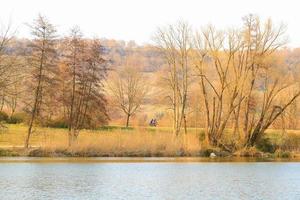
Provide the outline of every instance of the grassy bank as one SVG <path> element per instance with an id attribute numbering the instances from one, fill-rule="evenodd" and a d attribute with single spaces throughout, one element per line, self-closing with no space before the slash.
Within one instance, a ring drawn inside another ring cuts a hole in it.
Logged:
<path id="1" fill-rule="evenodd" d="M 121 127 L 107 127 L 96 130 L 82 130 L 76 143 L 70 148 L 68 148 L 68 140 L 67 129 L 43 128 L 39 128 L 35 130 L 32 136 L 30 144 L 32 151 L 24 151 L 22 147 L 26 135 L 27 127 L 23 125 L 8 125 L 6 130 L 2 131 L 0 135 L 0 148 L 5 149 L 10 149 L 21 155 L 38 156 L 169 156 L 196 155 L 201 149 L 201 141 L 199 137 L 199 129 L 190 129 L 186 137 L 179 139 L 174 138 L 170 129 L 168 128 L 134 128 L 125 129 Z"/>
<path id="2" fill-rule="evenodd" d="M 204 135 L 203 130 L 192 128 L 188 129 L 188 134 L 180 138 L 174 138 L 170 128 L 152 128 L 144 127 L 127 129 L 115 126 L 105 127 L 98 130 L 82 130 L 76 143 L 72 147 L 68 147 L 68 134 L 67 129 L 45 128 L 37 128 L 33 134 L 30 143 L 31 149 L 25 150 L 23 146 L 27 130 L 27 126 L 23 125 L 8 125 L 0 134 L 0 156 L 58 156 L 67 156 L 90 157 L 98 156 L 105 157 L 163 157 L 186 156 L 208 156 L 213 152 L 218 156 L 233 156 L 220 150 L 207 147 L 203 144 Z M 290 157 L 299 153 L 300 145 L 300 131 L 289 131 L 283 135 L 279 132 L 275 130 L 269 130 L 266 136 L 256 148 L 237 152 L 233 155 L 240 156 L 252 156 L 256 157 L 267 156 Z"/>

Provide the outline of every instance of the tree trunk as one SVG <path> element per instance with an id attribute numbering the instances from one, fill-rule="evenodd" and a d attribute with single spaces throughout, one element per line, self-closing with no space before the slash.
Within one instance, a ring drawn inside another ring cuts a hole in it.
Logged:
<path id="1" fill-rule="evenodd" d="M 34 106 L 32 110 L 31 119 L 30 119 L 28 131 L 24 146 L 26 148 L 30 147 L 29 146 L 29 142 L 32 131 L 32 129 L 36 113 L 37 102 L 38 100 L 38 96 L 36 96 Z"/>
<path id="2" fill-rule="evenodd" d="M 40 93 L 40 89 L 41 79 L 40 77 L 38 84 L 38 85 L 35 96 L 34 104 L 31 115 L 31 119 L 30 119 L 28 131 L 24 146 L 26 148 L 30 147 L 29 146 L 29 142 L 32 131 L 33 124 L 35 119 L 38 105 L 38 100 Z M 40 76 L 41 78 L 41 73 L 42 73 L 40 68 Z"/>
<path id="3" fill-rule="evenodd" d="M 186 115 L 185 113 L 183 117 L 184 123 L 184 129 L 186 135 L 187 133 L 187 122 Z"/>
<path id="4" fill-rule="evenodd" d="M 68 137 L 69 141 L 68 142 L 70 143 L 68 144 L 70 148 L 75 142 L 76 142 L 79 134 L 79 130 L 71 128 L 73 129 L 69 130 L 69 139 Z"/>
<path id="5" fill-rule="evenodd" d="M 71 147 L 72 146 L 73 136 L 72 129 L 69 128 L 68 135 L 68 146 Z"/>
<path id="6" fill-rule="evenodd" d="M 126 128 L 128 128 L 129 127 L 130 115 L 131 114 L 127 114 L 126 124 Z"/>
<path id="7" fill-rule="evenodd" d="M 0 111 L 2 111 L 4 106 L 5 98 L 4 93 L 1 101 L 1 106 Z"/>
<path id="8" fill-rule="evenodd" d="M 29 146 L 29 142 L 32 131 L 33 122 L 34 122 L 38 108 L 39 102 L 39 98 L 41 94 L 41 90 L 43 70 L 44 65 L 45 53 L 45 33 L 43 33 L 43 39 L 44 39 L 42 44 L 41 55 L 39 66 L 38 82 L 35 94 L 34 103 L 33 109 L 32 110 L 30 122 L 28 130 L 28 133 L 25 142 L 25 148 L 28 148 Z"/>
<path id="9" fill-rule="evenodd" d="M 25 142 L 24 147 L 25 148 L 27 149 L 29 146 L 29 142 L 32 131 L 33 121 L 34 118 L 32 117 L 30 121 L 30 122 L 27 135 Z"/>

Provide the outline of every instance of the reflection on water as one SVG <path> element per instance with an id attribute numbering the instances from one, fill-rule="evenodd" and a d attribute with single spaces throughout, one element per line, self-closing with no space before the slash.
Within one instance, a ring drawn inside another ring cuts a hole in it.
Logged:
<path id="1" fill-rule="evenodd" d="M 93 162 L 90 158 L 89 162 L 50 162 L 6 162 L 0 161 L 0 199 L 10 200 L 21 199 L 61 199 L 66 200 L 81 199 L 180 199 L 227 199 L 231 200 L 240 199 L 300 199 L 300 163 L 292 162 L 187 162 L 128 162 Z"/>

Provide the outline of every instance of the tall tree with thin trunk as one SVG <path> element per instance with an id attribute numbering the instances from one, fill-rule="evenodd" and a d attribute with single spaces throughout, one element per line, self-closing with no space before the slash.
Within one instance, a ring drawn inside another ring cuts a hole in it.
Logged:
<path id="1" fill-rule="evenodd" d="M 55 76 L 57 72 L 55 43 L 56 45 L 56 30 L 54 26 L 43 16 L 39 15 L 33 24 L 29 25 L 33 38 L 29 47 L 31 51 L 31 55 L 29 57 L 28 62 L 30 70 L 30 74 L 31 78 L 29 86 L 29 90 L 33 90 L 33 94 L 28 105 L 27 111 L 28 110 L 30 115 L 29 124 L 27 135 L 25 141 L 25 148 L 28 148 L 29 146 L 30 137 L 33 131 L 33 127 L 36 120 L 41 114 L 44 100 L 47 94 L 47 90 L 52 87 L 54 87 Z"/>

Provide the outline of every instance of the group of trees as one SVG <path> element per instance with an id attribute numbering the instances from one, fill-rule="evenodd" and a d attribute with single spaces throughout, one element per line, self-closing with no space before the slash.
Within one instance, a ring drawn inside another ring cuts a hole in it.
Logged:
<path id="1" fill-rule="evenodd" d="M 126 115 L 126 126 L 129 127 L 130 117 L 136 113 L 142 105 L 147 92 L 147 88 L 144 77 L 136 62 L 130 62 L 129 60 L 117 69 L 108 68 L 113 64 L 117 63 L 104 55 L 112 49 L 106 49 L 101 43 L 99 39 L 86 39 L 78 26 L 73 27 L 66 37 L 59 37 L 55 26 L 50 23 L 45 17 L 39 15 L 37 19 L 32 23 L 28 24 L 32 38 L 26 41 L 24 47 L 18 49 L 18 45 L 22 45 L 22 42 L 15 38 L 15 33 L 11 26 L 1 27 L 0 44 L 0 86 L 1 90 L 0 99 L 1 112 L 6 106 L 6 111 L 10 109 L 10 117 L 12 117 L 17 109 L 27 112 L 28 128 L 27 136 L 25 140 L 25 147 L 29 148 L 30 138 L 35 129 L 36 125 L 43 126 L 47 126 L 54 121 L 60 121 L 60 123 L 65 123 L 69 131 L 69 145 L 72 145 L 76 140 L 81 129 L 86 128 L 90 129 L 99 127 L 107 123 L 109 119 L 107 107 L 108 102 L 105 96 L 104 86 L 108 86 L 107 92 L 110 96 L 114 106 Z M 106 81 L 109 71 L 110 75 L 110 80 Z M 135 45 L 132 41 L 130 46 L 135 47 Z"/>
<path id="2" fill-rule="evenodd" d="M 187 127 L 191 125 L 191 121 L 196 121 L 195 125 L 205 129 L 205 141 L 209 144 L 230 151 L 255 145 L 269 127 L 289 117 L 291 126 L 296 127 L 297 107 L 297 98 L 300 94 L 295 67 L 298 63 L 298 56 L 286 52 L 283 48 L 286 42 L 285 25 L 275 26 L 271 20 L 261 21 L 257 16 L 249 15 L 244 17 L 242 28 L 219 30 L 210 25 L 195 32 L 188 23 L 181 21 L 174 25 L 159 28 L 155 36 L 156 45 L 138 46 L 132 41 L 127 44 L 110 40 L 88 39 L 84 37 L 79 27 L 74 26 L 66 37 L 59 37 L 55 27 L 45 17 L 40 16 L 28 27 L 31 31 L 32 38 L 25 41 L 14 37 L 14 32 L 11 26 L 1 27 L 0 38 L 0 106 L 1 112 L 5 107 L 11 118 L 17 110 L 25 111 L 28 116 L 28 132 L 24 146 L 29 147 L 30 138 L 35 129 L 35 125 L 47 126 L 51 121 L 60 120 L 64 122 L 69 131 L 69 145 L 72 145 L 83 128 L 95 128 L 108 122 L 111 105 L 124 115 L 125 126 L 129 126 L 133 116 L 144 107 L 155 105 L 161 109 L 150 114 L 154 117 L 160 112 L 159 119 L 171 116 L 174 136 L 179 136 L 187 133 Z"/>
<path id="3" fill-rule="evenodd" d="M 243 18 L 243 27 L 238 29 L 218 30 L 212 26 L 208 26 L 194 33 L 187 23 L 181 22 L 158 30 L 156 40 L 165 59 L 167 71 L 165 78 L 168 87 L 166 97 L 172 106 L 174 131 L 177 135 L 182 127 L 186 130 L 186 122 L 187 108 L 189 104 L 189 90 L 194 82 L 198 83 L 201 96 L 199 100 L 202 106 L 206 121 L 205 130 L 206 142 L 213 146 L 217 146 L 230 151 L 243 147 L 250 147 L 254 145 L 278 117 L 283 115 L 285 111 L 296 99 L 300 94 L 298 82 L 290 76 L 287 69 L 283 72 L 279 70 L 276 61 L 277 52 L 286 42 L 284 25 L 276 26 L 269 20 L 262 22 L 257 16 L 249 15 Z M 223 143 L 225 129 L 231 129 L 232 134 L 226 138 L 231 140 L 230 144 Z"/>
<path id="4" fill-rule="evenodd" d="M 50 121 L 59 118 L 65 122 L 69 130 L 69 145 L 72 145 L 78 136 L 80 128 L 93 128 L 105 124 L 108 119 L 106 107 L 106 101 L 103 90 L 103 82 L 105 79 L 107 71 L 107 61 L 102 57 L 101 46 L 98 39 L 87 40 L 82 38 L 82 33 L 78 27 L 71 28 L 70 35 L 64 38 L 59 38 L 55 28 L 44 16 L 39 16 L 29 27 L 33 38 L 29 41 L 26 47 L 27 51 L 22 54 L 18 53 L 9 53 L 10 42 L 13 42 L 13 34 L 10 27 L 5 29 L 1 36 L 0 60 L 1 72 L 1 90 L 5 104 L 9 106 L 13 115 L 17 106 L 22 108 L 28 115 L 28 133 L 25 142 L 25 147 L 29 147 L 30 137 L 34 131 L 35 124 L 46 125 Z M 21 101 L 17 100 L 22 97 Z"/>
<path id="5" fill-rule="evenodd" d="M 172 108 L 173 116 L 173 129 L 175 134 L 178 135 L 183 124 L 185 133 L 187 133 L 187 126 L 186 113 L 188 101 L 187 100 L 189 82 L 190 78 L 189 55 L 192 48 L 190 42 L 190 28 L 188 24 L 180 22 L 175 26 L 171 26 L 164 28 L 158 30 L 156 39 L 159 47 L 162 51 L 167 63 L 169 72 L 167 77 L 165 77 L 165 83 L 171 91 L 167 97 L 169 101 Z"/>

